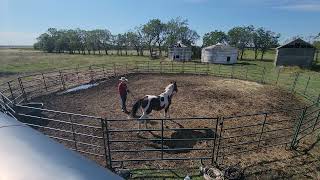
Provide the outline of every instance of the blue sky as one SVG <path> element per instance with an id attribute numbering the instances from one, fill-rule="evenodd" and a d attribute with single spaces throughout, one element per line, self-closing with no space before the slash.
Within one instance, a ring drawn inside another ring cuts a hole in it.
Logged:
<path id="1" fill-rule="evenodd" d="M 190 27 L 195 30 L 202 36 L 204 33 L 215 30 L 220 30 L 227 31 L 234 26 L 253 25 L 257 27 L 264 27 L 275 32 L 281 33 L 281 42 L 295 35 L 308 36 L 320 33 L 320 0 L 164 0 L 160 1 L 152 0 L 0 0 L 0 45 L 26 45 L 33 44 L 37 36 L 46 31 L 49 27 L 64 28 L 79 28 L 86 29 L 107 28 L 113 33 L 122 33 L 137 26 L 145 23 L 152 18 L 157 18 L 166 21 L 179 16 L 188 19 Z"/>

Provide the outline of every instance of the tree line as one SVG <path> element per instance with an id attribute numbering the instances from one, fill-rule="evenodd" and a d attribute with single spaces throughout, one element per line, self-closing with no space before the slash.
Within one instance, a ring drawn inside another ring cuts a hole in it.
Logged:
<path id="1" fill-rule="evenodd" d="M 37 42 L 34 44 L 34 48 L 48 52 L 64 53 L 65 52 L 72 54 L 76 53 L 81 54 L 104 54 L 108 55 L 110 50 L 116 50 L 116 55 L 128 55 L 128 50 L 134 50 L 138 56 L 144 56 L 144 50 L 148 50 L 150 55 L 156 52 L 161 57 L 165 51 L 167 53 L 169 47 L 173 46 L 179 41 L 188 46 L 193 46 L 192 50 L 197 51 L 192 54 L 200 54 L 200 47 L 196 46 L 196 42 L 200 37 L 196 31 L 190 28 L 187 20 L 179 17 L 163 23 L 160 19 L 152 19 L 148 22 L 124 33 L 113 34 L 107 29 L 84 30 L 80 29 L 62 29 L 50 28 L 44 33 L 37 38 Z M 262 27 L 257 28 L 251 25 L 249 26 L 239 26 L 231 28 L 227 33 L 219 30 L 215 30 L 207 33 L 203 36 L 203 43 L 202 47 L 213 45 L 217 43 L 226 43 L 239 49 L 239 58 L 242 59 L 246 49 L 252 49 L 254 52 L 254 57 L 256 60 L 261 53 L 260 59 L 263 59 L 265 53 L 270 49 L 279 46 L 279 42 L 280 34 L 266 29 Z M 319 40 L 314 40 L 314 46 L 319 47 Z M 319 39 L 320 35 L 314 39 Z"/>
<path id="2" fill-rule="evenodd" d="M 178 17 L 165 23 L 158 19 L 153 19 L 145 24 L 121 34 L 113 34 L 107 29 L 100 29 L 85 31 L 87 30 L 78 29 L 58 30 L 55 28 L 49 28 L 48 31 L 42 34 L 37 38 L 37 42 L 34 44 L 34 48 L 51 53 L 52 52 L 60 53 L 64 52 L 83 54 L 101 54 L 104 52 L 107 56 L 110 50 L 116 50 L 118 55 L 128 55 L 128 50 L 135 50 L 139 56 L 143 56 L 144 50 L 148 49 L 150 54 L 157 51 L 161 57 L 163 51 L 167 51 L 168 47 L 172 46 L 179 41 L 188 46 L 195 45 L 196 42 L 200 37 L 197 32 L 189 28 L 188 21 Z"/>

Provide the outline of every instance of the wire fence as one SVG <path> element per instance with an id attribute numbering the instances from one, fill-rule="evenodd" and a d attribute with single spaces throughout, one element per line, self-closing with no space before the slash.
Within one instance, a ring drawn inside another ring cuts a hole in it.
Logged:
<path id="1" fill-rule="evenodd" d="M 320 125 L 319 118 L 320 113 L 317 86 L 318 80 L 313 77 L 299 74 L 292 74 L 282 73 L 280 69 L 273 77 L 269 76 L 266 68 L 254 69 L 244 66 L 211 65 L 207 64 L 166 62 L 158 63 L 151 61 L 147 63 L 136 62 L 129 64 L 117 64 L 82 67 L 20 77 L 2 84 L 0 88 L 0 100 L 1 110 L 28 125 L 42 132 L 46 135 L 57 140 L 71 149 L 81 153 L 96 161 L 102 165 L 111 169 L 124 167 L 135 168 L 155 167 L 160 168 L 171 168 L 178 165 L 190 166 L 190 161 L 193 165 L 200 160 L 221 165 L 234 163 L 241 156 L 245 157 L 251 152 L 258 152 L 262 149 L 276 146 L 289 147 L 293 148 L 297 146 L 300 140 L 319 129 Z M 202 75 L 212 75 L 222 77 L 233 78 L 273 84 L 286 88 L 292 92 L 300 94 L 315 104 L 301 109 L 282 110 L 277 112 L 265 112 L 226 117 L 206 117 L 154 119 L 148 120 L 153 123 L 152 127 L 140 129 L 136 128 L 138 123 L 137 119 L 112 119 L 58 111 L 35 107 L 31 102 L 33 98 L 56 92 L 63 92 L 68 89 L 84 84 L 100 81 L 131 73 L 182 73 Z M 199 127 L 194 127 L 193 122 L 201 122 Z M 122 123 L 131 125 L 129 126 L 121 126 Z"/>

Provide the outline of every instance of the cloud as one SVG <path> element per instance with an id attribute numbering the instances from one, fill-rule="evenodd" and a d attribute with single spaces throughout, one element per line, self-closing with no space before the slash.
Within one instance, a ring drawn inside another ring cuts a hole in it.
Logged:
<path id="1" fill-rule="evenodd" d="M 320 13 L 320 4 L 301 4 L 297 5 L 292 5 L 282 6 L 276 7 L 279 9 L 293 10 L 298 11 L 319 11 Z"/>
<path id="2" fill-rule="evenodd" d="M 279 5 L 274 6 L 274 8 L 279 9 L 285 10 L 298 11 L 316 12 L 320 12 L 320 1 L 308 0 L 301 0 L 299 1 L 292 1 L 283 3 Z"/>
<path id="3" fill-rule="evenodd" d="M 37 36 L 38 38 L 39 33 L 29 32 L 0 32 L 0 45 L 33 45 L 36 41 Z"/>
<path id="4" fill-rule="evenodd" d="M 184 0 L 185 2 L 190 3 L 200 4 L 208 2 L 210 0 Z"/>

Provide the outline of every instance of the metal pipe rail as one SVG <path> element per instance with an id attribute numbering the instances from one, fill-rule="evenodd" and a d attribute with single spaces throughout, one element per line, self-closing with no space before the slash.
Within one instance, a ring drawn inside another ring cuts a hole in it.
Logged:
<path id="1" fill-rule="evenodd" d="M 76 151 L 93 155 L 97 155 L 105 158 L 106 166 L 112 168 L 114 162 L 149 161 L 153 159 L 131 159 L 123 160 L 114 158 L 113 153 L 146 152 L 161 151 L 161 157 L 152 160 L 197 160 L 206 159 L 214 161 L 219 157 L 226 155 L 223 151 L 227 148 L 238 147 L 255 143 L 259 143 L 257 149 L 276 146 L 280 143 L 270 140 L 279 139 L 287 139 L 297 131 L 298 135 L 297 139 L 300 140 L 299 133 L 309 130 L 313 127 L 312 132 L 316 130 L 317 121 L 306 129 L 303 126 L 308 123 L 313 122 L 315 118 L 309 119 L 308 117 L 317 112 L 315 111 L 305 113 L 302 119 L 295 118 L 276 121 L 272 121 L 272 116 L 278 113 L 295 113 L 300 114 L 304 108 L 286 109 L 270 112 L 261 112 L 224 117 L 195 117 L 156 119 L 148 119 L 149 121 L 161 121 L 161 128 L 157 129 L 114 129 L 110 128 L 110 123 L 130 121 L 138 122 L 137 119 L 111 119 L 93 116 L 25 106 L 20 104 L 39 95 L 56 92 L 85 83 L 116 77 L 118 75 L 132 73 L 168 73 L 173 74 L 182 73 L 186 74 L 209 75 L 232 78 L 250 80 L 262 83 L 275 83 L 280 86 L 294 90 L 294 93 L 299 93 L 299 80 L 302 80 L 296 76 L 290 76 L 279 71 L 276 79 L 267 76 L 267 72 L 264 67 L 259 67 L 259 70 L 241 66 L 229 66 L 188 63 L 172 63 L 137 62 L 135 63 L 117 63 L 106 65 L 91 66 L 79 67 L 75 69 L 68 68 L 57 71 L 52 71 L 45 73 L 31 74 L 24 76 L 19 76 L 18 81 L 15 79 L 1 84 L 0 88 L 5 86 L 0 93 L 0 102 L 1 108 L 6 110 L 13 116 L 21 115 L 20 116 L 58 123 L 63 123 L 73 128 L 70 130 L 50 127 L 29 123 L 24 123 L 31 126 L 68 134 L 74 138 L 68 139 L 64 137 L 49 136 L 56 139 L 73 143 Z M 213 121 L 212 127 L 206 128 L 164 128 L 162 123 L 173 121 L 185 122 L 192 121 Z M 175 131 L 193 131 L 191 130 L 208 131 L 212 131 L 215 133 L 210 137 L 180 138 L 168 138 L 164 136 L 164 132 Z M 160 138 L 134 139 L 115 139 L 117 133 L 149 132 L 147 131 L 161 132 Z M 190 148 L 183 147 L 177 148 L 164 148 L 164 142 L 176 142 L 190 141 L 211 141 L 213 145 L 209 145 L 204 147 Z M 165 153 L 172 151 L 184 151 L 210 151 L 207 157 L 173 158 L 164 158 Z M 153 140 L 162 146 L 158 149 L 148 149 L 141 147 L 143 149 L 118 149 L 114 147 L 115 144 L 124 143 L 129 143 L 152 142 Z M 59 119 L 44 117 L 40 117 L 26 113 L 16 112 L 16 108 L 24 108 L 39 111 L 45 113 L 51 113 L 71 117 L 70 121 Z M 264 119 L 264 123 L 250 124 L 247 123 L 242 126 L 236 126 L 231 123 L 246 117 L 249 121 L 254 121 L 260 117 L 268 116 L 268 120 Z M 309 80 L 308 85 L 302 89 L 305 97 L 314 97 L 317 92 L 312 88 L 313 81 Z M 104 149 L 104 154 L 99 154 L 88 152 L 78 148 L 77 145 L 91 146 L 97 148 Z M 231 131 L 232 130 L 244 128 L 249 129 L 261 126 L 261 131 L 254 133 L 239 134 Z M 226 144 L 230 139 L 241 138 L 247 139 L 250 138 L 260 138 L 254 141 L 246 141 L 235 144 Z M 77 122 L 77 118 L 88 118 L 98 125 L 91 125 L 84 123 Z M 284 124 L 291 121 L 301 121 L 301 125 L 297 128 Z M 87 128 L 92 130 L 96 134 L 90 134 L 80 131 L 80 128 Z M 320 95 L 317 100 L 312 100 L 316 103 L 306 108 L 310 109 L 319 105 Z M 89 140 L 78 141 L 75 137 L 83 136 L 91 139 Z M 271 145 L 265 146 L 260 145 L 261 141 L 270 141 Z M 281 84 L 283 76 L 291 80 Z M 97 144 L 92 144 L 91 140 L 103 141 Z M 271 125 L 278 125 L 282 126 L 272 130 Z M 246 150 L 241 152 L 236 152 L 238 155 L 250 151 Z M 276 136 L 280 131 L 282 136 Z M 2 91 L 6 91 L 6 95 L 3 94 Z M 20 101 L 18 104 L 14 101 Z"/>

